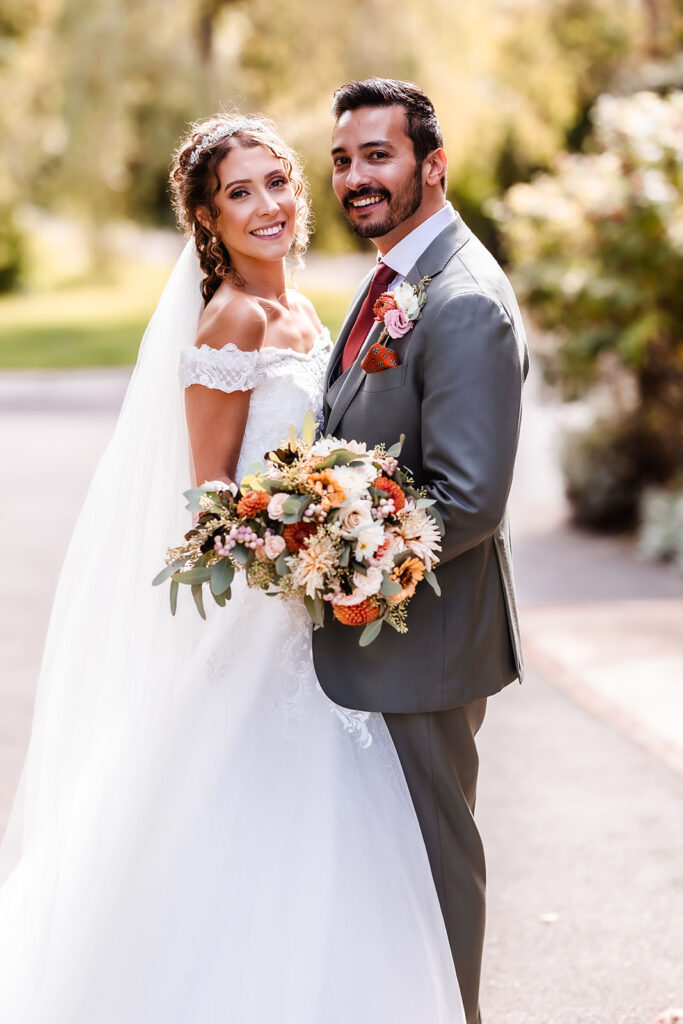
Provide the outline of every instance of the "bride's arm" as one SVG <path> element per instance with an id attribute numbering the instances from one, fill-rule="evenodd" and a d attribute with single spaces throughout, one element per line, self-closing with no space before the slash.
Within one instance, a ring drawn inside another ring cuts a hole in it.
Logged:
<path id="1" fill-rule="evenodd" d="M 235 475 L 246 425 L 251 394 L 252 373 L 257 351 L 263 344 L 267 319 L 260 307 L 242 297 L 225 304 L 218 312 L 202 317 L 195 347 L 201 351 L 202 369 L 191 377 L 195 382 L 186 384 L 185 395 L 186 416 L 197 485 L 209 480 L 233 481 Z"/>

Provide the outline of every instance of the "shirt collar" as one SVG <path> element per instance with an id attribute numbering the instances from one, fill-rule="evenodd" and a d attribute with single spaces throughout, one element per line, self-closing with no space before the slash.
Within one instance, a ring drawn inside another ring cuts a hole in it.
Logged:
<path id="1" fill-rule="evenodd" d="M 406 276 L 435 238 L 450 224 L 457 218 L 451 203 L 447 201 L 443 207 L 414 229 L 381 257 L 381 261 L 402 277 Z"/>

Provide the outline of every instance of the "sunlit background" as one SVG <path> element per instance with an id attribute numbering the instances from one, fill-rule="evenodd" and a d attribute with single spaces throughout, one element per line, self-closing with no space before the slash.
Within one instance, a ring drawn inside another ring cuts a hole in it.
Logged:
<path id="1" fill-rule="evenodd" d="M 305 267 L 294 278 L 334 333 L 374 249 L 350 235 L 329 186 L 330 99 L 335 87 L 353 78 L 381 75 L 414 80 L 431 96 L 440 116 L 449 157 L 448 196 L 469 225 L 504 264 L 525 309 L 533 357 L 512 507 L 518 581 L 530 681 L 496 699 L 483 735 L 481 816 L 492 874 L 483 1002 L 495 1024 L 647 1024 L 667 1005 L 683 1005 L 681 906 L 683 715 L 683 7 L 679 0 L 431 0 L 320 0 L 3 0 L 0 12 L 0 381 L 0 510 L 3 553 L 0 626 L 0 823 L 5 821 L 28 737 L 33 696 L 55 578 L 90 474 L 111 430 L 147 319 L 180 246 L 166 189 L 170 155 L 189 123 L 220 108 L 267 112 L 303 155 L 313 194 L 315 231 Z"/>

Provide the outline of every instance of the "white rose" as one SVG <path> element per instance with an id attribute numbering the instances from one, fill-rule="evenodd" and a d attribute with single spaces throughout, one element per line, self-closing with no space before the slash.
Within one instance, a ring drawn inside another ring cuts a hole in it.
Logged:
<path id="1" fill-rule="evenodd" d="M 232 482 L 228 482 L 220 480 L 214 480 L 210 481 L 206 481 L 200 485 L 200 490 L 204 492 L 218 492 L 228 490 L 233 496 L 236 496 L 238 490 L 236 485 Z"/>
<path id="2" fill-rule="evenodd" d="M 372 557 L 384 539 L 384 528 L 382 524 L 373 522 L 371 525 L 365 527 L 359 531 L 356 537 L 356 543 L 354 555 L 357 561 L 361 562 Z"/>
<path id="3" fill-rule="evenodd" d="M 370 504 L 364 501 L 356 500 L 341 505 L 338 513 L 337 520 L 342 537 L 350 539 L 356 536 L 359 530 L 370 527 L 373 523 Z"/>
<path id="4" fill-rule="evenodd" d="M 267 512 L 270 518 L 279 522 L 283 517 L 283 513 L 282 509 L 284 504 L 290 496 L 287 492 L 278 492 L 272 496 L 267 507 Z"/>
<path id="5" fill-rule="evenodd" d="M 363 593 L 364 595 L 369 597 L 378 593 L 382 585 L 383 575 L 382 571 L 378 568 L 370 567 L 365 575 L 359 572 L 355 572 L 353 576 L 354 587 Z"/>
<path id="6" fill-rule="evenodd" d="M 276 560 L 285 549 L 286 545 L 284 538 L 280 535 L 274 534 L 268 534 L 265 538 L 263 548 L 268 559 L 272 560 Z"/>
<path id="7" fill-rule="evenodd" d="M 409 320 L 415 320 L 418 316 L 420 312 L 420 307 L 416 291 L 411 284 L 407 282 L 403 282 L 393 291 L 393 295 L 398 307 L 403 310 L 406 316 Z"/>

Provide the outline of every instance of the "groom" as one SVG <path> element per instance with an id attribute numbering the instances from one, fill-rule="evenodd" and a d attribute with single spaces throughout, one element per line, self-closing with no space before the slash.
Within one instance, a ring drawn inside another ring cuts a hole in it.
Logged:
<path id="1" fill-rule="evenodd" d="M 437 575 L 442 596 L 423 583 L 409 605 L 408 634 L 400 635 L 387 626 L 370 646 L 359 648 L 357 637 L 328 615 L 324 629 L 314 632 L 314 660 L 320 683 L 330 698 L 342 706 L 382 712 L 404 770 L 424 839 L 450 942 L 468 1024 L 480 1022 L 478 999 L 485 912 L 485 863 L 481 840 L 473 818 L 478 767 L 475 736 L 484 718 L 487 697 L 523 675 L 506 509 L 518 439 L 522 386 L 528 364 L 524 331 L 515 297 L 501 268 L 445 199 L 447 159 L 438 120 L 428 96 L 411 83 L 381 79 L 347 83 L 333 96 L 333 188 L 354 231 L 376 245 L 380 260 L 356 293 L 331 358 L 326 381 L 325 430 L 335 436 L 389 446 L 406 434 L 400 460 L 436 501 L 446 528 Z M 413 285 L 429 277 L 421 319 L 401 339 L 386 341 L 393 351 L 387 365 L 363 359 L 377 343 L 382 325 L 373 321 L 372 308 L 379 294 L 405 281 Z"/>

